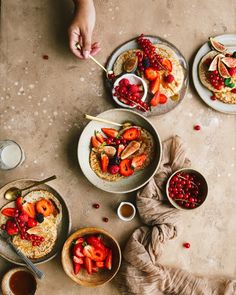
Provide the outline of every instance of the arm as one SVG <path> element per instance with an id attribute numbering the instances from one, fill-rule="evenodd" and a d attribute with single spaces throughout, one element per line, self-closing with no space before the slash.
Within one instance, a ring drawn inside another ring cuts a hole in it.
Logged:
<path id="1" fill-rule="evenodd" d="M 69 38 L 69 43 L 71 51 L 79 58 L 88 58 L 89 54 L 94 55 L 100 50 L 99 44 L 96 42 L 92 44 L 92 36 L 96 18 L 94 5 L 93 0 L 73 0 L 75 5 L 75 12 L 74 17 L 70 26 L 68 30 Z M 81 51 L 76 48 L 77 42 L 82 47 Z"/>

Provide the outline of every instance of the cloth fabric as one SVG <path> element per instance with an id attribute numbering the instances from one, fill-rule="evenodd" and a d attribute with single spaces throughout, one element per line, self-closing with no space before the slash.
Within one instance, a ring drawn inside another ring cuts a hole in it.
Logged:
<path id="1" fill-rule="evenodd" d="M 236 280 L 212 280 L 195 276 L 186 271 L 161 265 L 158 261 L 162 252 L 162 248 L 168 240 L 173 239 L 177 236 L 178 219 L 184 212 L 171 207 L 165 197 L 165 184 L 169 176 L 178 169 L 190 166 L 191 162 L 186 156 L 186 149 L 180 137 L 175 136 L 163 142 L 163 152 L 161 164 L 155 176 L 137 195 L 136 203 L 141 219 L 145 225 L 134 231 L 127 244 L 123 253 L 123 260 L 118 279 L 118 284 L 122 294 L 163 295 L 161 294 L 186 295 L 236 295 Z"/>

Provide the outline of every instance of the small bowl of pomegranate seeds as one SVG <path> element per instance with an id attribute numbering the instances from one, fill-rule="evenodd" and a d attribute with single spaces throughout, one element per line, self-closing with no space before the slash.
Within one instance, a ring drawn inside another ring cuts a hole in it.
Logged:
<path id="1" fill-rule="evenodd" d="M 179 170 L 172 174 L 168 180 L 166 187 L 166 193 L 169 200 L 172 205 L 178 209 L 186 210 L 190 210 L 195 209 L 201 206 L 205 202 L 208 192 L 208 186 L 206 180 L 202 174 L 197 171 L 193 169 L 188 168 L 184 168 Z"/>
<path id="2" fill-rule="evenodd" d="M 149 110 L 149 106 L 145 103 L 145 100 L 147 96 L 147 85 L 145 81 L 141 78 L 138 76 L 134 74 L 124 74 L 115 81 L 112 92 L 112 95 L 115 102 L 122 107 L 127 108 L 135 108 L 139 110 L 140 111 L 145 112 Z"/>

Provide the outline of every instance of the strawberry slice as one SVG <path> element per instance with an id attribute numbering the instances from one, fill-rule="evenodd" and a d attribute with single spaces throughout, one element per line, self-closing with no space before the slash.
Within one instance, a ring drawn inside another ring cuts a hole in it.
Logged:
<path id="1" fill-rule="evenodd" d="M 149 89 L 150 93 L 154 94 L 160 90 L 160 81 L 161 83 L 160 75 L 161 74 L 157 73 L 157 76 L 155 80 L 150 83 Z"/>
<path id="2" fill-rule="evenodd" d="M 83 258 L 75 256 L 73 256 L 73 261 L 78 264 L 83 264 L 84 263 Z"/>
<path id="3" fill-rule="evenodd" d="M 131 127 L 133 128 L 128 129 L 124 132 L 122 136 L 123 138 L 123 139 L 131 141 L 134 140 L 140 136 L 140 132 L 137 128 Z"/>
<path id="4" fill-rule="evenodd" d="M 37 226 L 38 223 L 37 222 L 34 218 L 29 217 L 27 222 L 27 226 L 30 228 Z"/>
<path id="5" fill-rule="evenodd" d="M 159 101 L 160 104 L 165 104 L 167 101 L 167 99 L 166 95 L 162 94 L 160 94 Z"/>
<path id="6" fill-rule="evenodd" d="M 16 208 L 21 211 L 22 211 L 23 201 L 23 197 L 17 197 L 16 202 L 15 200 L 16 204 Z"/>
<path id="7" fill-rule="evenodd" d="M 16 209 L 14 208 L 6 208 L 1 211 L 1 212 L 4 216 L 11 217 L 15 217 L 16 211 Z"/>
<path id="8" fill-rule="evenodd" d="M 108 137 L 115 138 L 118 136 L 118 131 L 116 129 L 110 128 L 104 128 L 100 129 L 102 130 L 104 134 L 108 136 Z"/>
<path id="9" fill-rule="evenodd" d="M 96 265 L 98 268 L 104 268 L 105 266 L 105 265 L 104 261 L 98 262 L 97 260 Z"/>
<path id="10" fill-rule="evenodd" d="M 81 243 L 76 244 L 73 248 L 73 255 L 75 255 L 75 256 L 80 258 L 83 257 L 84 257 L 83 251 L 83 247 Z"/>
<path id="11" fill-rule="evenodd" d="M 103 143 L 105 140 L 104 136 L 99 132 L 97 131 L 95 131 L 95 135 L 97 140 L 101 143 Z"/>
<path id="12" fill-rule="evenodd" d="M 131 160 L 129 159 L 125 159 L 121 161 L 120 164 L 120 174 L 126 177 L 127 177 L 133 174 L 134 172 L 134 171 L 131 166 Z"/>
<path id="13" fill-rule="evenodd" d="M 77 275 L 79 273 L 81 266 L 81 264 L 76 263 L 73 261 L 74 274 Z"/>
<path id="14" fill-rule="evenodd" d="M 132 160 L 131 165 L 132 168 L 138 168 L 142 167 L 147 157 L 145 154 L 142 154 L 142 155 L 134 157 Z"/>
<path id="15" fill-rule="evenodd" d="M 93 260 L 96 261 L 103 261 L 105 258 L 107 253 L 106 253 L 105 249 L 97 248 L 94 247 L 90 245 L 86 245 L 83 250 L 83 254 L 87 257 L 88 257 Z"/>
<path id="16" fill-rule="evenodd" d="M 84 242 L 84 238 L 83 237 L 79 237 L 75 242 L 75 244 L 82 244 Z"/>
<path id="17" fill-rule="evenodd" d="M 158 92 L 160 91 L 156 92 L 152 99 L 151 98 L 150 105 L 155 107 L 156 106 L 157 106 L 160 100 L 160 92 Z"/>
<path id="18" fill-rule="evenodd" d="M 125 148 L 126 147 L 122 144 L 119 144 L 117 151 L 117 157 L 121 157 L 120 156 L 122 152 Z"/>
<path id="19" fill-rule="evenodd" d="M 6 230 L 9 236 L 10 235 L 15 235 L 19 233 L 19 229 L 18 228 L 14 222 L 10 220 L 7 220 L 6 225 Z"/>
<path id="20" fill-rule="evenodd" d="M 109 160 L 108 156 L 104 153 L 102 153 L 101 156 L 101 166 L 102 172 L 107 172 L 107 169 L 109 164 Z"/>
<path id="21" fill-rule="evenodd" d="M 91 274 L 92 272 L 92 262 L 91 258 L 87 257 L 85 257 L 85 267 L 87 271 L 88 274 Z"/>
<path id="22" fill-rule="evenodd" d="M 145 72 L 145 76 L 147 80 L 152 81 L 156 79 L 158 75 L 158 72 L 154 69 L 152 67 L 148 67 L 147 69 L 146 67 L 144 74 Z"/>
<path id="23" fill-rule="evenodd" d="M 87 243 L 95 248 L 105 249 L 105 246 L 99 237 L 91 235 L 91 237 L 90 235 L 87 239 Z"/>
<path id="24" fill-rule="evenodd" d="M 91 139 L 91 143 L 94 148 L 98 148 L 101 144 L 101 142 L 97 140 L 96 136 L 92 136 Z"/>
<path id="25" fill-rule="evenodd" d="M 35 208 L 33 203 L 28 202 L 28 203 L 26 202 L 23 206 L 22 211 L 28 215 L 30 217 L 34 219 L 35 217 Z"/>
<path id="26" fill-rule="evenodd" d="M 106 268 L 110 270 L 112 269 L 112 250 L 109 250 L 108 256 L 107 257 L 105 263 Z"/>
<path id="27" fill-rule="evenodd" d="M 165 68 L 167 70 L 170 72 L 172 72 L 172 62 L 168 59 L 166 59 L 164 58 L 161 63 Z"/>

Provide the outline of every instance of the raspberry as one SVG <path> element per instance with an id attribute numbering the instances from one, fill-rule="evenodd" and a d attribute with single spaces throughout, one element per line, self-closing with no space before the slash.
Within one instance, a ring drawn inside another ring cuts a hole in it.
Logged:
<path id="1" fill-rule="evenodd" d="M 174 80 L 174 76 L 171 74 L 170 74 L 165 77 L 165 81 L 168 83 L 172 83 Z"/>
<path id="2" fill-rule="evenodd" d="M 117 165 L 112 165 L 108 167 L 108 170 L 110 174 L 114 174 L 113 175 L 118 173 L 119 171 L 119 166 Z"/>

